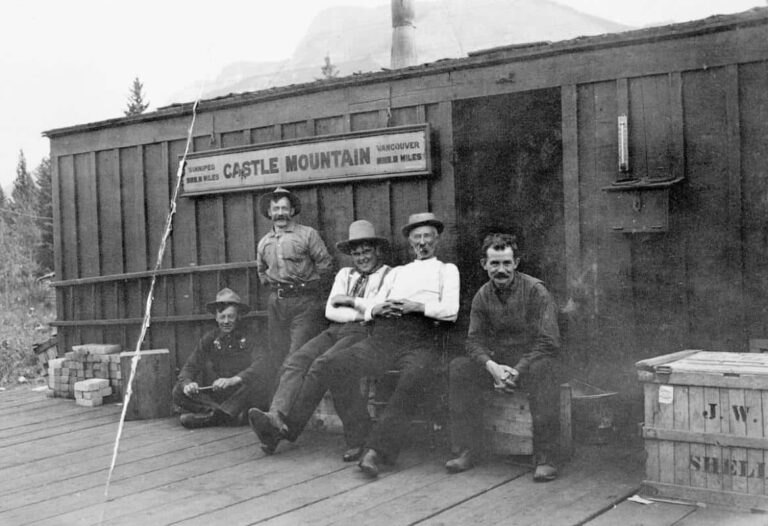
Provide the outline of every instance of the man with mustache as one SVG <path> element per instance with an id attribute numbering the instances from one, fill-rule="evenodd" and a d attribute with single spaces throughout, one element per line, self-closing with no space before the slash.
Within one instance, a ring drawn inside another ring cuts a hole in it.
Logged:
<path id="1" fill-rule="evenodd" d="M 322 369 L 326 355 L 350 346 L 368 336 L 370 324 L 364 320 L 364 313 L 371 299 L 375 296 L 391 268 L 383 264 L 382 250 L 389 245 L 387 240 L 376 235 L 373 225 L 365 220 L 358 220 L 349 225 L 349 239 L 335 244 L 339 251 L 351 256 L 353 267 L 342 268 L 337 274 L 326 305 L 325 314 L 331 325 L 295 352 L 288 355 L 283 365 L 279 383 L 268 412 L 255 408 L 249 410 L 249 421 L 261 441 L 264 452 L 272 454 L 281 438 L 295 439 L 303 429 L 322 398 L 327 388 L 318 381 L 317 371 Z M 359 385 L 347 383 L 342 391 L 335 390 L 331 393 L 336 411 L 342 421 L 348 449 L 342 457 L 345 462 L 359 459 L 362 445 L 369 427 L 366 398 L 361 393 Z M 292 410 L 293 402 L 300 395 L 302 399 L 301 410 Z"/>
<path id="2" fill-rule="evenodd" d="M 243 412 L 254 406 L 264 407 L 268 402 L 271 389 L 271 377 L 266 377 L 252 364 L 255 347 L 255 338 L 241 326 L 241 316 L 250 311 L 250 306 L 241 302 L 240 296 L 229 288 L 225 288 L 218 292 L 216 299 L 205 306 L 215 317 L 218 328 L 208 332 L 203 336 L 181 370 L 178 382 L 172 392 L 174 403 L 182 408 L 181 423 L 184 427 L 195 428 L 240 423 Z"/>
<path id="3" fill-rule="evenodd" d="M 455 322 L 459 307 L 459 272 L 455 265 L 439 261 L 434 255 L 444 225 L 431 213 L 411 214 L 402 231 L 417 259 L 406 265 L 394 268 L 386 277 L 382 286 L 365 311 L 365 320 L 374 320 L 371 336 L 354 345 L 326 353 L 315 373 L 318 383 L 336 392 L 358 385 L 362 377 L 378 377 L 392 369 L 399 369 L 400 373 L 396 387 L 381 417 L 368 436 L 364 444 L 365 451 L 358 465 L 365 474 L 371 477 L 378 475 L 380 461 L 394 462 L 400 450 L 406 442 L 410 424 L 415 408 L 435 379 L 434 372 L 438 357 L 439 322 Z M 289 431 L 287 435 L 276 427 L 262 429 L 262 435 L 274 441 L 282 437 L 296 439 L 300 426 L 293 427 L 293 414 L 303 414 L 314 409 L 315 400 L 301 391 L 285 421 Z"/>
<path id="4" fill-rule="evenodd" d="M 331 279 L 332 259 L 316 229 L 296 223 L 293 218 L 301 212 L 301 203 L 298 197 L 290 191 L 279 187 L 260 198 L 261 213 L 272 221 L 272 228 L 257 244 L 257 270 L 261 284 L 270 289 L 267 305 L 269 341 L 269 358 L 259 365 L 260 370 L 271 370 L 274 377 L 285 356 L 294 352 L 325 328 L 322 296 L 324 285 Z"/>
<path id="5" fill-rule="evenodd" d="M 505 390 L 520 388 L 528 393 L 533 423 L 535 482 L 553 481 L 558 475 L 555 459 L 558 452 L 559 420 L 559 334 L 555 302 L 541 281 L 516 270 L 521 259 L 515 236 L 495 233 L 487 236 L 482 246 L 481 264 L 488 274 L 490 280 L 480 288 L 473 299 L 466 345 L 468 356 L 454 359 L 450 364 L 449 395 L 452 447 L 459 455 L 445 464 L 448 471 L 454 473 L 470 469 L 482 456 L 482 402 L 483 391 L 494 388 Z"/>

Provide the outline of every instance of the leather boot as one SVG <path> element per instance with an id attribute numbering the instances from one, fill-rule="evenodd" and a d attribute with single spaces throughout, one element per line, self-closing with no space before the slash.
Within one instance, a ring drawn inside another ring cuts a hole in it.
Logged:
<path id="1" fill-rule="evenodd" d="M 261 448 L 265 453 L 270 455 L 274 453 L 287 428 L 279 416 L 272 413 L 262 411 L 256 408 L 251 408 L 248 412 L 248 417 L 250 425 L 261 443 Z"/>
<path id="2" fill-rule="evenodd" d="M 534 456 L 535 469 L 533 477 L 534 482 L 548 482 L 556 479 L 558 475 L 558 470 L 556 466 L 546 453 L 541 453 Z"/>
<path id="3" fill-rule="evenodd" d="M 378 476 L 379 470 L 378 464 L 379 456 L 377 452 L 372 449 L 368 449 L 358 463 L 359 468 L 363 471 L 364 474 L 371 478 L 374 478 Z"/>
<path id="4" fill-rule="evenodd" d="M 474 460 L 473 455 L 470 449 L 463 449 L 458 456 L 446 462 L 446 469 L 451 473 L 458 473 L 466 471 L 470 469 L 474 466 Z"/>

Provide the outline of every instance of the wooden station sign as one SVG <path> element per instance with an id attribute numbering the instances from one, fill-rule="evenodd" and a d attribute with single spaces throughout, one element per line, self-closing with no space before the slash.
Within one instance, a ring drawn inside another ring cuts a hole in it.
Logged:
<path id="1" fill-rule="evenodd" d="M 370 130 L 362 132 L 314 137 L 190 154 L 187 158 L 183 176 L 184 195 L 189 196 L 304 184 L 335 183 L 359 179 L 385 178 L 431 174 L 431 169 L 428 124 Z"/>

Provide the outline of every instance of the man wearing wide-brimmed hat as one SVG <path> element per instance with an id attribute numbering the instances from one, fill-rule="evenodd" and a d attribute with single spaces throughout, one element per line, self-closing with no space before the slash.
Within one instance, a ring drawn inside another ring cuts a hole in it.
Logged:
<path id="1" fill-rule="evenodd" d="M 181 370 L 178 381 L 173 390 L 173 402 L 182 408 L 181 424 L 189 428 L 241 423 L 243 413 L 253 406 L 266 407 L 271 391 L 271 380 L 253 366 L 255 338 L 242 327 L 241 316 L 250 311 L 250 307 L 241 301 L 240 296 L 228 287 L 218 292 L 214 301 L 208 303 L 205 308 L 215 316 L 218 327 L 203 336 Z"/>
<path id="2" fill-rule="evenodd" d="M 301 212 L 301 202 L 295 194 L 283 188 L 278 188 L 260 198 L 261 213 L 272 221 L 272 228 L 257 244 L 257 269 L 261 283 L 270 289 L 267 305 L 270 358 L 268 364 L 275 373 L 287 355 L 297 350 L 305 343 L 322 331 L 326 324 L 323 314 L 323 296 L 325 283 L 331 281 L 332 259 L 321 237 L 315 229 L 295 222 L 293 218 Z"/>
<path id="3" fill-rule="evenodd" d="M 382 252 L 388 245 L 388 241 L 376 234 L 374 226 L 367 220 L 358 220 L 350 224 L 348 239 L 337 243 L 335 248 L 351 257 L 353 266 L 342 268 L 337 274 L 326 305 L 325 316 L 331 323 L 328 328 L 286 358 L 282 368 L 279 384 L 268 413 L 253 407 L 249 412 L 249 419 L 266 452 L 272 454 L 282 438 L 296 440 L 324 395 L 327 388 L 318 381 L 317 372 L 322 366 L 324 355 L 350 346 L 368 336 L 368 325 L 364 320 L 364 313 L 391 268 L 383 264 Z M 342 391 L 332 391 L 334 406 L 343 424 L 348 449 L 343 456 L 344 461 L 358 460 L 369 425 L 367 401 L 360 391 L 359 385 L 345 384 Z"/>
<path id="4" fill-rule="evenodd" d="M 444 224 L 431 213 L 412 214 L 402 230 L 416 258 L 412 263 L 392 269 L 379 291 L 366 308 L 365 320 L 375 320 L 371 336 L 349 347 L 325 354 L 316 374 L 319 383 L 337 392 L 350 385 L 358 385 L 362 377 L 379 377 L 389 370 L 398 368 L 401 372 L 397 384 L 382 416 L 367 437 L 359 467 L 370 477 L 378 476 L 379 462 L 394 462 L 407 437 L 411 418 L 420 399 L 434 381 L 434 369 L 439 355 L 436 335 L 441 331 L 440 322 L 452 322 L 456 320 L 459 308 L 459 272 L 455 265 L 440 261 L 434 256 Z"/>

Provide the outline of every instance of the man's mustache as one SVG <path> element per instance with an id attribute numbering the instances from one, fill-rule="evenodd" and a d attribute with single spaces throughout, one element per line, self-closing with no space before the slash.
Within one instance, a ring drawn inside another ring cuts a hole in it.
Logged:
<path id="1" fill-rule="evenodd" d="M 272 219 L 275 220 L 281 220 L 283 219 L 288 220 L 289 218 L 290 217 L 286 214 L 275 214 Z"/>

